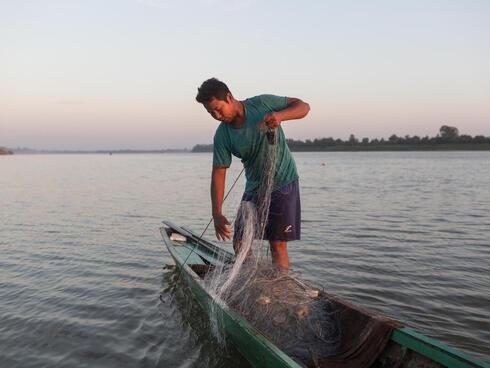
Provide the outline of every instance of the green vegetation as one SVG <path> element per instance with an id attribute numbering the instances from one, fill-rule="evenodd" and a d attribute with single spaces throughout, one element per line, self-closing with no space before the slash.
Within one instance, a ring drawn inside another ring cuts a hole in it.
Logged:
<path id="1" fill-rule="evenodd" d="M 411 136 L 399 137 L 394 134 L 387 139 L 374 139 L 364 138 L 359 140 L 352 133 L 348 140 L 336 139 L 330 137 L 304 141 L 291 139 L 287 139 L 287 144 L 292 151 L 404 151 L 427 150 L 490 150 L 490 137 L 479 135 L 473 137 L 468 135 L 459 135 L 458 129 L 454 127 L 443 125 L 435 137 L 426 137 Z M 213 149 L 213 145 L 199 144 L 193 147 L 192 152 L 211 152 Z"/>
<path id="2" fill-rule="evenodd" d="M 0 147 L 0 155 L 10 155 L 14 153 L 8 149 L 4 147 Z"/>

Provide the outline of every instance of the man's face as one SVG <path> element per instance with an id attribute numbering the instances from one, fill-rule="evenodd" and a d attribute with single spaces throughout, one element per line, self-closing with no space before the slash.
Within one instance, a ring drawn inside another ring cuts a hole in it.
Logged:
<path id="1" fill-rule="evenodd" d="M 210 102 L 203 104 L 206 109 L 211 116 L 215 119 L 222 122 L 227 123 L 231 123 L 235 119 L 236 113 L 234 105 L 230 96 L 228 94 L 226 101 L 224 101 L 213 98 Z"/>

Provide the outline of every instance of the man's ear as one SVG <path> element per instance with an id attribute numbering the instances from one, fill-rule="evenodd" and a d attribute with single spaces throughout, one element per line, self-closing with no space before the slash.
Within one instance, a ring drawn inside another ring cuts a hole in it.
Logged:
<path id="1" fill-rule="evenodd" d="M 227 103 L 232 103 L 234 99 L 232 94 L 230 93 L 232 92 L 228 92 L 226 98 Z"/>

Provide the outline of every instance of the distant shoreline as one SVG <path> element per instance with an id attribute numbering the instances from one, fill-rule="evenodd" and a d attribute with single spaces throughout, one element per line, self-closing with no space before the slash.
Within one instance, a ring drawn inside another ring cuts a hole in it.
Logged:
<path id="1" fill-rule="evenodd" d="M 341 146 L 319 147 L 289 147 L 291 152 L 381 152 L 383 151 L 388 152 L 411 151 L 486 151 L 490 150 L 490 143 L 483 143 L 479 144 L 447 144 L 425 145 L 421 146 L 413 145 L 397 145 L 389 146 L 391 145 L 377 146 Z M 197 153 L 208 152 L 212 152 L 212 145 L 204 147 L 196 147 L 191 151 Z"/>
<path id="2" fill-rule="evenodd" d="M 381 151 L 385 152 L 416 151 L 490 151 L 490 138 L 479 134 L 473 137 L 469 135 L 459 135 L 458 128 L 444 125 L 439 130 L 439 134 L 433 137 L 426 136 L 422 137 L 407 135 L 401 138 L 394 134 L 387 139 L 381 138 L 372 139 L 366 138 L 358 139 L 352 133 L 347 140 L 331 138 L 333 137 L 301 140 L 286 139 L 287 145 L 292 152 L 374 152 Z M 40 150 L 23 147 L 13 148 L 0 147 L 0 154 L 55 154 L 104 154 L 108 155 L 119 154 L 151 154 L 174 153 L 192 153 L 213 152 L 213 144 L 197 144 L 191 149 L 154 149 L 146 150 L 142 149 L 90 150 Z"/>
<path id="3" fill-rule="evenodd" d="M 383 146 L 379 147 L 371 146 L 364 147 L 360 146 L 351 146 L 353 147 L 344 146 L 324 147 L 315 149 L 310 147 L 290 147 L 291 152 L 412 152 L 419 151 L 423 152 L 440 151 L 490 151 L 490 144 L 485 143 L 483 144 L 472 144 L 468 145 L 460 144 L 442 144 L 431 146 Z M 213 153 L 211 144 L 211 148 L 202 148 L 194 150 L 137 150 L 133 151 L 129 150 L 119 151 L 42 151 L 33 150 L 10 153 L 0 153 L 4 155 L 12 154 L 23 155 L 29 154 L 38 155 L 46 154 L 50 155 L 65 154 L 70 154 L 74 155 L 79 154 L 121 155 L 130 154 L 152 154 L 185 153 Z"/>
<path id="4" fill-rule="evenodd" d="M 359 151 L 357 152 L 382 151 L 457 151 L 485 151 L 490 150 L 490 143 L 484 143 L 482 144 L 442 144 L 427 146 L 411 146 L 407 145 L 393 146 L 354 146 L 350 147 L 346 146 L 340 146 L 328 147 L 317 149 L 313 149 L 309 148 L 304 150 L 300 147 L 295 147 L 290 150 L 296 152 L 340 152 L 344 151 L 349 152 Z"/>
<path id="5" fill-rule="evenodd" d="M 175 153 L 189 153 L 192 151 L 187 149 L 175 149 L 153 150 L 92 150 L 94 151 L 86 150 L 72 150 L 74 151 L 66 150 L 39 150 L 24 148 L 22 149 L 14 150 L 14 153 L 22 155 L 23 154 L 99 154 L 103 155 L 124 154 L 152 154 Z"/>
<path id="6" fill-rule="evenodd" d="M 439 130 L 439 134 L 433 137 L 426 136 L 422 137 L 406 135 L 403 138 L 393 134 L 387 139 L 383 138 L 377 138 L 371 139 L 367 137 L 360 139 L 351 134 L 347 140 L 337 139 L 331 137 L 301 140 L 289 139 L 285 139 L 290 150 L 294 152 L 316 152 L 373 151 L 444 151 L 467 150 L 490 150 L 490 137 L 486 137 L 482 135 L 471 136 L 466 134 L 460 135 L 458 128 L 446 125 L 442 125 Z M 192 152 L 210 152 L 214 149 L 212 144 L 198 144 L 193 147 Z"/>
<path id="7" fill-rule="evenodd" d="M 0 149 L 0 155 L 13 155 L 13 152 L 9 150 L 1 148 Z"/>

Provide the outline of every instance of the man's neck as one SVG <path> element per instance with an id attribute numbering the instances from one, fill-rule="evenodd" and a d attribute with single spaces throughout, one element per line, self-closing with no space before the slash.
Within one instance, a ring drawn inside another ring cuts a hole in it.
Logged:
<path id="1" fill-rule="evenodd" d="M 237 100 L 235 102 L 236 105 L 236 109 L 237 113 L 234 119 L 230 124 L 230 125 L 235 128 L 239 128 L 244 125 L 245 119 L 245 111 L 243 103 Z"/>

